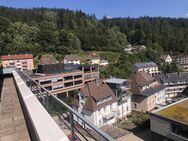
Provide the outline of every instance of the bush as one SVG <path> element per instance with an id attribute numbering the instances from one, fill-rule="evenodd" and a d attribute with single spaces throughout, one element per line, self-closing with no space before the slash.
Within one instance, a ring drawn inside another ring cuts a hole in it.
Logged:
<path id="1" fill-rule="evenodd" d="M 147 124 L 149 121 L 149 114 L 144 112 L 141 112 L 137 114 L 136 117 L 133 118 L 133 123 L 135 123 L 135 125 L 139 126 L 143 126 Z"/>

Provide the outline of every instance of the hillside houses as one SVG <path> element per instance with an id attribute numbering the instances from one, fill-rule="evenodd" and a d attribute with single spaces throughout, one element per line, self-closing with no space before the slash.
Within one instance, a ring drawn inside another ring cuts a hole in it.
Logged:
<path id="1" fill-rule="evenodd" d="M 145 50 L 146 48 L 146 46 L 144 45 L 127 45 L 124 49 L 125 52 L 129 54 L 132 54 L 137 53 L 142 50 Z"/>

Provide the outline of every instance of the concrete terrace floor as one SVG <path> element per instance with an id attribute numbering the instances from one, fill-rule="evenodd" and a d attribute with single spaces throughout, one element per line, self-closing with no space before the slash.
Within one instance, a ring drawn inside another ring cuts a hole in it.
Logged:
<path id="1" fill-rule="evenodd" d="M 30 138 L 27 127 L 20 104 L 15 87 L 13 80 L 13 78 L 9 77 L 7 77 L 3 79 L 0 78 L 0 91 L 1 95 L 0 110 L 0 141 L 30 141 Z"/>

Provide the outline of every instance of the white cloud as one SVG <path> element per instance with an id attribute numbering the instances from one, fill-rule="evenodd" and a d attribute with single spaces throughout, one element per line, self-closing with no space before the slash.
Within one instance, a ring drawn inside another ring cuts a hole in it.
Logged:
<path id="1" fill-rule="evenodd" d="M 114 17 L 108 16 L 107 15 L 107 19 L 112 19 Z M 188 15 L 187 14 L 187 16 L 188 16 Z"/>
<path id="2" fill-rule="evenodd" d="M 185 17 L 188 17 L 188 13 L 187 14 L 186 12 Z"/>

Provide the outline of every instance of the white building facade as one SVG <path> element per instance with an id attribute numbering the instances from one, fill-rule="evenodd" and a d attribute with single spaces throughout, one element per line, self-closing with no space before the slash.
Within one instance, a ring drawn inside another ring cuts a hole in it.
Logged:
<path id="1" fill-rule="evenodd" d="M 80 60 L 78 56 L 76 55 L 66 55 L 64 59 L 64 64 L 70 64 L 79 65 L 80 64 Z"/>
<path id="2" fill-rule="evenodd" d="M 118 99 L 108 85 L 104 82 L 100 82 L 98 86 L 95 82 L 89 82 L 86 87 L 83 88 L 78 95 L 79 95 L 76 101 L 74 101 L 73 105 L 73 109 L 74 109 L 84 117 L 94 124 L 95 126 L 100 127 L 104 126 L 105 125 L 109 125 L 115 123 L 119 119 L 125 117 L 129 114 L 131 113 L 131 97 L 129 96 L 123 96 L 120 103 Z M 75 118 L 80 125 L 84 126 L 81 120 Z"/>
<path id="3" fill-rule="evenodd" d="M 133 72 L 137 72 L 144 71 L 153 76 L 154 75 L 159 73 L 158 65 L 156 63 L 152 62 L 147 62 L 143 63 L 138 63 L 133 65 Z"/>
<path id="4" fill-rule="evenodd" d="M 155 78 L 159 80 L 166 88 L 165 89 L 165 95 L 166 101 L 171 101 L 175 98 L 177 97 L 181 97 L 181 94 L 183 91 L 188 85 L 188 73 L 186 72 L 180 72 L 182 73 L 177 74 L 179 73 L 169 73 L 165 75 L 163 74 L 156 75 Z"/>

